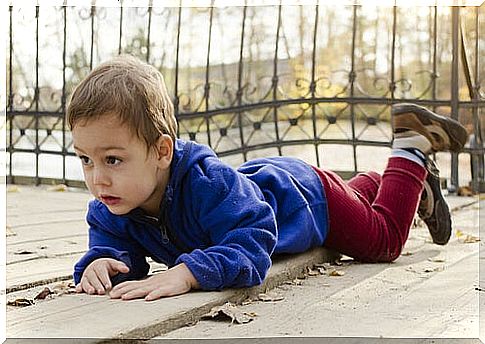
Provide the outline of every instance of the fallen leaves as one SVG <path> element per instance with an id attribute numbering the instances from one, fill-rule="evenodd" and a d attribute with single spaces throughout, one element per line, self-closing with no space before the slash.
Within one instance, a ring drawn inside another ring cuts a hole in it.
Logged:
<path id="1" fill-rule="evenodd" d="M 345 272 L 344 271 L 336 270 L 332 270 L 328 272 L 328 276 L 337 277 L 344 276 L 345 274 Z"/>
<path id="2" fill-rule="evenodd" d="M 476 236 L 470 235 L 472 234 L 467 234 L 459 230 L 456 231 L 456 236 L 460 242 L 465 243 L 475 243 L 480 241 L 480 238 Z"/>
<path id="3" fill-rule="evenodd" d="M 231 325 L 235 322 L 239 324 L 243 324 L 251 321 L 258 315 L 253 312 L 247 312 L 241 311 L 238 307 L 233 304 L 228 302 L 221 306 L 218 306 L 211 309 L 210 312 L 202 316 L 202 319 L 225 320 L 231 320 Z"/>
<path id="4" fill-rule="evenodd" d="M 283 296 L 279 294 L 274 291 L 268 291 L 270 292 L 262 293 L 258 294 L 258 300 L 265 302 L 274 302 L 283 300 L 284 298 Z"/>
<path id="5" fill-rule="evenodd" d="M 34 300 L 43 300 L 49 295 L 53 294 L 53 290 L 52 292 L 48 287 L 45 287 L 43 290 L 34 297 Z"/>
<path id="6" fill-rule="evenodd" d="M 426 274 L 434 272 L 439 272 L 444 271 L 445 267 L 444 266 L 432 267 L 424 267 L 417 270 L 412 266 L 408 266 L 405 270 L 411 272 L 419 274 Z"/>
<path id="7" fill-rule="evenodd" d="M 18 186 L 16 185 L 9 185 L 11 186 L 7 187 L 7 192 L 9 193 L 13 193 L 20 192 L 20 190 Z"/>
<path id="8" fill-rule="evenodd" d="M 469 197 L 474 195 L 473 190 L 468 186 L 462 186 L 458 188 L 457 193 L 458 196 Z"/>
<path id="9" fill-rule="evenodd" d="M 34 304 L 34 301 L 29 299 L 23 298 L 19 298 L 12 301 L 8 301 L 7 304 L 7 305 L 17 307 L 23 307 L 30 306 Z"/>
<path id="10" fill-rule="evenodd" d="M 34 254 L 37 252 L 26 250 L 20 250 L 13 253 L 16 255 L 25 255 Z"/>
<path id="11" fill-rule="evenodd" d="M 334 268 L 331 264 L 327 263 L 324 263 L 320 264 L 315 264 L 316 271 L 307 267 L 308 273 L 308 275 L 312 276 L 321 275 L 326 275 L 332 277 L 337 277 L 344 276 L 345 272 L 341 270 Z M 334 265 L 341 266 L 344 264 L 341 262 L 334 262 Z"/>
<path id="12" fill-rule="evenodd" d="M 304 280 L 300 278 L 296 278 L 291 281 L 287 281 L 283 284 L 290 285 L 295 285 L 299 286 L 302 285 L 303 281 Z"/>
<path id="13" fill-rule="evenodd" d="M 441 263 L 446 261 L 444 257 L 431 257 L 433 258 L 428 258 L 428 261 L 432 262 Z"/>
<path id="14" fill-rule="evenodd" d="M 68 191 L 68 187 L 64 184 L 57 184 L 52 186 L 47 189 L 49 191 L 60 192 L 64 192 Z"/>
<path id="15" fill-rule="evenodd" d="M 9 225 L 6 225 L 6 237 L 15 236 L 17 235 L 11 228 Z"/>
<path id="16" fill-rule="evenodd" d="M 7 302 L 7 305 L 15 307 L 25 307 L 34 305 L 35 301 L 44 300 L 57 296 L 60 296 L 66 294 L 71 294 L 75 293 L 75 284 L 71 281 L 64 281 L 53 286 L 52 291 L 49 287 L 45 287 L 39 292 L 38 292 L 34 298 L 19 298 Z"/>

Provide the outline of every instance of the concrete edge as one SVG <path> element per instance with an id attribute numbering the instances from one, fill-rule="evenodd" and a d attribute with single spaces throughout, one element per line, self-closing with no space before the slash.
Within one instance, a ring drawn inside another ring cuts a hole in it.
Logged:
<path id="1" fill-rule="evenodd" d="M 202 316 L 206 314 L 214 307 L 230 302 L 238 304 L 247 299 L 267 290 L 272 289 L 282 284 L 287 281 L 304 276 L 307 271 L 307 267 L 312 267 L 316 264 L 324 262 L 333 262 L 341 256 L 337 253 L 322 247 L 318 247 L 309 251 L 295 255 L 275 257 L 273 265 L 268 275 L 262 285 L 249 288 L 234 289 L 230 289 L 225 292 L 221 293 L 220 298 L 215 301 L 201 305 L 197 305 L 193 308 L 182 313 L 176 314 L 174 316 L 159 323 L 154 323 L 133 329 L 114 338 L 102 340 L 98 343 L 114 343 L 122 341 L 131 340 L 135 342 L 146 340 L 164 334 L 171 332 L 188 324 L 197 322 Z"/>

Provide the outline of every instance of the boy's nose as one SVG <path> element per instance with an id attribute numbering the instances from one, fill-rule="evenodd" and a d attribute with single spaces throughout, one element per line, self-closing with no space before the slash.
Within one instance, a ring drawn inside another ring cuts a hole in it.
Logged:
<path id="1" fill-rule="evenodd" d="M 93 181 L 94 185 L 109 185 L 110 183 L 110 179 L 108 173 L 102 168 L 95 168 L 93 172 Z"/>

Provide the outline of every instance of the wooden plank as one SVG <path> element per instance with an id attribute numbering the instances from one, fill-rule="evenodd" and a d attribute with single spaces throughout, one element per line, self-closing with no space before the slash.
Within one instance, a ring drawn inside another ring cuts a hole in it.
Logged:
<path id="1" fill-rule="evenodd" d="M 7 246 L 6 258 L 7 260 L 7 265 L 16 264 L 20 262 L 50 257 L 65 255 L 85 251 L 88 247 L 86 234 L 82 234 L 78 236 L 70 236 L 66 238 L 54 239 L 50 239 L 41 241 L 22 243 Z"/>
<path id="2" fill-rule="evenodd" d="M 38 242 L 55 239 L 68 239 L 70 237 L 78 237 L 82 235 L 87 236 L 88 234 L 88 225 L 82 220 L 78 220 L 71 222 L 64 222 L 60 220 L 59 222 L 53 222 L 46 224 L 31 225 L 31 227 L 15 228 L 11 228 L 17 235 L 9 236 L 6 241 L 7 246 L 15 246 L 23 243 Z"/>
<path id="3" fill-rule="evenodd" d="M 214 306 L 221 305 L 228 301 L 240 302 L 249 296 L 299 276 L 305 271 L 307 266 L 311 266 L 316 263 L 335 259 L 335 255 L 320 247 L 311 251 L 298 255 L 293 255 L 275 263 L 263 285 L 255 288 L 230 289 L 220 292 L 193 292 L 183 295 L 147 302 L 143 300 L 124 301 L 111 299 L 107 296 L 91 296 L 84 294 L 76 294 L 64 295 L 55 299 L 28 307 L 7 312 L 7 337 L 24 338 L 52 338 L 61 337 L 90 338 L 150 338 L 197 320 Z M 109 319 L 109 321 L 100 321 L 100 319 Z"/>
<path id="4" fill-rule="evenodd" d="M 42 281 L 47 281 L 72 274 L 74 265 L 80 258 L 84 254 L 80 253 L 70 255 L 54 257 L 21 262 L 16 264 L 6 265 L 6 282 L 7 290 L 21 285 L 38 284 Z M 45 282 L 40 284 L 45 284 Z"/>

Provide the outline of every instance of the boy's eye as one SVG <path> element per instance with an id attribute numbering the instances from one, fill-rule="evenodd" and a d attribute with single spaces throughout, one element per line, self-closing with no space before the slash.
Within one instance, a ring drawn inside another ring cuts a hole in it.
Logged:
<path id="1" fill-rule="evenodd" d="M 120 163 L 122 161 L 118 158 L 113 156 L 108 156 L 106 159 L 106 163 L 109 165 L 116 165 Z"/>
<path id="2" fill-rule="evenodd" d="M 87 165 L 91 164 L 91 159 L 89 157 L 85 156 L 81 156 L 78 158 L 80 158 L 83 165 Z"/>

